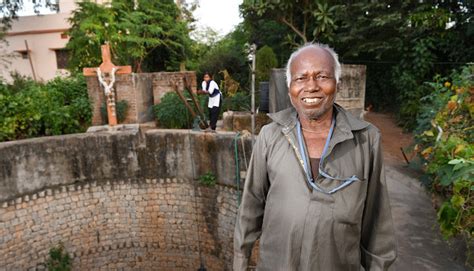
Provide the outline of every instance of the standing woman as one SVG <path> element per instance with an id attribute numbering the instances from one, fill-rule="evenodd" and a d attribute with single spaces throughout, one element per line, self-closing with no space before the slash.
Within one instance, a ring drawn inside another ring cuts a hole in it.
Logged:
<path id="1" fill-rule="evenodd" d="M 221 93 L 216 82 L 212 78 L 212 73 L 206 72 L 203 77 L 202 88 L 203 92 L 209 95 L 208 107 L 209 111 L 210 126 L 213 131 L 217 130 L 216 129 L 216 125 L 220 111 L 221 99 Z"/>

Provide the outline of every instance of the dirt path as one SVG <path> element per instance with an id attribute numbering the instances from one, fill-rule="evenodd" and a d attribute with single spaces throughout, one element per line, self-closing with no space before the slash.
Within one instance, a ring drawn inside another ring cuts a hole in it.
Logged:
<path id="1" fill-rule="evenodd" d="M 463 253 L 458 243 L 454 246 L 448 244 L 442 237 L 440 233 L 435 211 L 432 205 L 430 196 L 420 184 L 417 178 L 417 173 L 408 168 L 400 148 L 405 149 L 411 145 L 413 141 L 412 135 L 405 133 L 397 126 L 394 117 L 386 114 L 368 112 L 365 116 L 366 120 L 372 123 L 380 129 L 382 134 L 382 141 L 384 152 L 387 183 L 392 211 L 392 215 L 398 244 L 398 258 L 391 270 L 402 271 L 408 270 L 425 271 L 437 270 L 442 271 L 458 271 L 467 270 L 463 262 Z M 408 159 L 412 158 L 411 154 L 407 153 Z"/>
<path id="2" fill-rule="evenodd" d="M 388 114 L 369 112 L 363 117 L 366 121 L 370 122 L 380 129 L 382 134 L 382 144 L 384 152 L 386 164 L 387 163 L 390 165 L 406 165 L 406 163 L 400 148 L 403 148 L 408 159 L 410 160 L 413 156 L 408 150 L 413 142 L 413 136 L 408 133 L 404 133 L 402 129 L 396 125 L 396 120 L 394 116 Z"/>

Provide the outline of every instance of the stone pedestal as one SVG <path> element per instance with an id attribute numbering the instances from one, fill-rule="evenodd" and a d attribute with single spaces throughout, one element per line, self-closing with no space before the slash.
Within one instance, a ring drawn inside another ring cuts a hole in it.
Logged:
<path id="1" fill-rule="evenodd" d="M 251 113 L 249 112 L 228 111 L 223 113 L 223 130 L 228 131 L 237 131 L 241 132 L 245 131 L 250 132 L 251 130 Z M 271 122 L 271 119 L 264 113 L 256 114 L 255 133 L 258 134 L 263 126 Z"/>
<path id="2" fill-rule="evenodd" d="M 342 72 L 340 82 L 339 82 L 336 94 L 336 102 L 355 116 L 361 118 L 361 114 L 363 113 L 365 100 L 366 78 L 366 66 L 362 65 L 351 65 L 343 64 L 342 67 Z"/>

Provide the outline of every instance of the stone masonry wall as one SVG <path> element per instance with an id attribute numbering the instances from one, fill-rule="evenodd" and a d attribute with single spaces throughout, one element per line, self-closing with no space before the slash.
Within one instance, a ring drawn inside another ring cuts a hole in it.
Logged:
<path id="1" fill-rule="evenodd" d="M 44 270 L 49 249 L 61 242 L 72 256 L 74 270 L 196 270 L 199 266 L 199 247 L 208 270 L 231 270 L 232 243 L 234 224 L 238 203 L 234 176 L 235 168 L 232 164 L 234 133 L 225 133 L 212 135 L 184 131 L 162 130 L 152 130 L 143 135 L 138 132 L 113 132 L 52 137 L 4 143 L 0 144 L 0 224 L 0 270 Z M 211 188 L 198 185 L 194 178 L 208 171 L 215 172 L 219 184 Z M 216 164 L 211 157 L 228 160 Z M 239 146 L 239 158 L 244 156 Z M 250 158 L 250 148 L 244 150 Z"/>
<path id="2" fill-rule="evenodd" d="M 61 242 L 69 253 L 73 255 L 73 266 L 75 270 L 91 270 L 102 269 L 115 270 L 123 268 L 127 270 L 192 270 L 199 266 L 199 245 L 209 270 L 229 270 L 232 257 L 232 245 L 233 228 L 237 207 L 237 194 L 235 189 L 222 186 L 211 188 L 197 186 L 196 202 L 194 198 L 194 187 L 192 182 L 178 179 L 147 179 L 109 182 L 95 182 L 79 185 L 71 185 L 48 189 L 3 203 L 0 209 L 0 270 L 39 270 L 44 269 L 49 249 Z"/>
<path id="3" fill-rule="evenodd" d="M 340 82 L 337 87 L 336 98 L 336 102 L 357 117 L 360 117 L 365 105 L 366 65 L 354 65 L 344 64 L 342 66 L 342 70 Z"/>

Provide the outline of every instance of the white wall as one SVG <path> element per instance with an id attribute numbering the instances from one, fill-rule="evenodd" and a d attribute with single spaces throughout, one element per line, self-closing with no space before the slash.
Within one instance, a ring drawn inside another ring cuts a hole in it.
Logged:
<path id="1" fill-rule="evenodd" d="M 59 49 L 64 48 L 69 38 L 62 38 L 61 34 L 69 28 L 69 24 L 67 20 L 76 5 L 74 0 L 61 0 L 59 13 L 44 15 L 23 16 L 13 22 L 12 28 L 8 32 L 6 38 L 8 44 L 2 53 L 14 53 L 16 57 L 8 59 L 10 63 L 6 67 L 0 66 L 0 76 L 9 81 L 11 80 L 10 73 L 14 71 L 24 75 L 33 77 L 30 63 L 28 59 L 23 59 L 18 51 L 26 51 L 25 39 L 27 41 L 31 55 L 33 66 L 38 81 L 47 81 L 64 72 L 57 69 L 56 55 L 53 49 Z"/>

